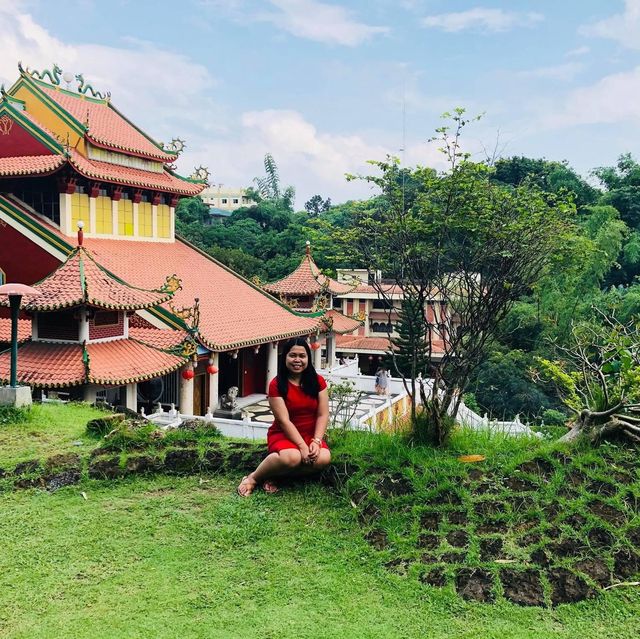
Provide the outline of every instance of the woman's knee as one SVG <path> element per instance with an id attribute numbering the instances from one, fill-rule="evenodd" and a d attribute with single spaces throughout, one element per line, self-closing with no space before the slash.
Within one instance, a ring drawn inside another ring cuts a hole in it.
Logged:
<path id="1" fill-rule="evenodd" d="M 300 451 L 293 449 L 286 449 L 279 452 L 279 456 L 281 463 L 285 466 L 289 468 L 295 468 L 301 464 L 302 458 Z"/>
<path id="2" fill-rule="evenodd" d="M 318 458 L 314 464 L 314 467 L 321 469 L 329 465 L 331 461 L 331 455 L 329 449 L 322 449 L 320 453 Z"/>

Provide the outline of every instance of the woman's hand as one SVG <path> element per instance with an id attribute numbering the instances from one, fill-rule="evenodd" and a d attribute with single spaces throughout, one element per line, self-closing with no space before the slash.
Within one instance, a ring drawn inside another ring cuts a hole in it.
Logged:
<path id="1" fill-rule="evenodd" d="M 312 464 L 314 460 L 310 456 L 310 449 L 308 445 L 303 441 L 298 446 L 301 454 L 302 460 L 302 464 L 309 465 L 307 464 Z"/>
<path id="2" fill-rule="evenodd" d="M 309 457 L 314 464 L 318 459 L 320 452 L 322 448 L 321 444 L 320 444 L 314 440 L 312 440 L 309 446 Z"/>

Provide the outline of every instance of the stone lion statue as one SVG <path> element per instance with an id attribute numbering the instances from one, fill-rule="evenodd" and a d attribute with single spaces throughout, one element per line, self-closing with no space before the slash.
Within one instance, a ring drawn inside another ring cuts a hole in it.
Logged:
<path id="1" fill-rule="evenodd" d="M 228 389 L 227 393 L 222 395 L 220 398 L 220 407 L 223 409 L 232 411 L 238 409 L 237 398 L 239 393 L 239 389 L 237 386 L 233 386 Z"/>

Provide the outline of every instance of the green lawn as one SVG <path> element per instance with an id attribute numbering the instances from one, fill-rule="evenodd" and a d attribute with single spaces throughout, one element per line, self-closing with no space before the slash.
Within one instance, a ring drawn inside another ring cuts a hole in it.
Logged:
<path id="1" fill-rule="evenodd" d="M 66 405 L 46 404 L 35 404 L 23 414 L 27 417 L 16 422 L 5 422 L 0 413 L 0 467 L 6 467 L 25 460 L 69 452 L 87 453 L 96 446 L 96 439 L 85 435 L 85 428 L 87 421 L 99 416 L 101 412 L 81 403 L 71 403 Z"/>
<path id="2" fill-rule="evenodd" d="M 502 602 L 494 605 L 465 603 L 451 590 L 422 586 L 415 578 L 390 574 L 360 534 L 351 508 L 319 486 L 298 487 L 271 498 L 259 494 L 243 501 L 233 493 L 235 480 L 221 477 L 207 479 L 158 477 L 117 482 L 90 482 L 52 494 L 36 491 L 12 492 L 0 495 L 2 552 L 0 556 L 0 636 L 8 638 L 36 638 L 232 637 L 376 637 L 477 637 L 505 639 L 531 637 L 632 638 L 640 633 L 640 591 L 632 588 L 608 592 L 591 601 L 549 609 L 523 608 Z"/>
<path id="3" fill-rule="evenodd" d="M 348 499 L 318 484 L 296 485 L 271 498 L 261 493 L 242 500 L 234 492 L 239 476 L 222 474 L 210 476 L 130 478 L 111 482 L 83 479 L 81 484 L 50 493 L 38 490 L 0 492 L 0 635 L 1 639 L 216 638 L 403 638 L 536 638 L 624 639 L 640 636 L 640 589 L 632 587 L 613 589 L 580 603 L 550 608 L 516 606 L 499 597 L 496 604 L 465 602 L 450 584 L 442 589 L 421 584 L 415 563 L 404 576 L 386 569 L 389 551 L 377 552 L 366 542 L 356 509 Z M 55 407 L 38 407 L 28 425 L 0 425 L 1 454 L 11 463 L 32 457 L 95 446 L 98 442 L 82 436 L 85 421 L 95 415 L 84 406 Z M 506 459 L 525 452 L 526 443 L 501 446 Z M 385 451 L 381 443 L 360 452 L 378 457 Z M 427 452 L 440 467 L 445 468 L 443 453 Z M 396 468 L 401 449 L 390 451 L 389 460 Z M 25 452 L 20 448 L 20 434 L 24 434 Z M 48 424 L 58 432 L 45 434 Z"/>

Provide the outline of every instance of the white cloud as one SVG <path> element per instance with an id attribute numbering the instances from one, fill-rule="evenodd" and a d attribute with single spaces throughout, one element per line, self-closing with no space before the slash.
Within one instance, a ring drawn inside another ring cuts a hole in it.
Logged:
<path id="1" fill-rule="evenodd" d="M 377 35 L 386 33 L 390 30 L 386 27 L 367 25 L 354 19 L 349 11 L 343 7 L 313 0 L 268 0 L 280 11 L 274 12 L 264 12 L 253 17 L 271 23 L 280 29 L 298 37 L 320 42 L 337 44 L 347 46 L 356 46 Z"/>
<path id="2" fill-rule="evenodd" d="M 540 13 L 531 12 L 527 13 L 522 13 L 482 7 L 476 7 L 465 11 L 427 16 L 421 21 L 424 26 L 441 29 L 446 32 L 454 33 L 466 30 L 473 30 L 488 33 L 504 32 L 520 26 L 529 27 L 541 22 L 544 18 Z"/>
<path id="3" fill-rule="evenodd" d="M 590 47 L 586 46 L 583 46 L 570 50 L 565 53 L 565 57 L 576 57 L 583 56 L 587 54 L 591 51 Z"/>
<path id="4" fill-rule="evenodd" d="M 623 13 L 614 15 L 610 17 L 592 24 L 582 26 L 578 31 L 584 35 L 612 39 L 628 49 L 640 50 L 640 0 L 625 0 L 625 9 Z"/>
<path id="5" fill-rule="evenodd" d="M 546 114 L 542 118 L 542 125 L 549 128 L 560 128 L 578 125 L 631 123 L 640 126 L 640 102 L 637 98 L 640 94 L 640 65 L 635 69 L 606 76 L 593 85 L 573 90 L 558 103 L 550 104 L 546 110 Z"/>
<path id="6" fill-rule="evenodd" d="M 517 74 L 519 77 L 531 79 L 546 79 L 566 82 L 572 79 L 584 68 L 582 64 L 575 62 L 567 62 L 567 63 L 556 65 L 521 71 Z"/>

